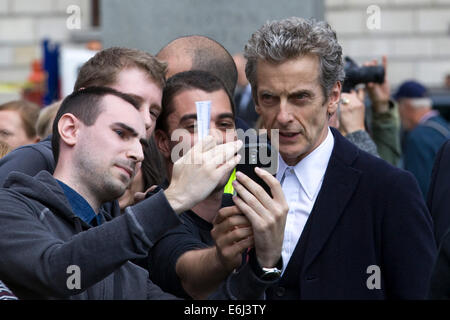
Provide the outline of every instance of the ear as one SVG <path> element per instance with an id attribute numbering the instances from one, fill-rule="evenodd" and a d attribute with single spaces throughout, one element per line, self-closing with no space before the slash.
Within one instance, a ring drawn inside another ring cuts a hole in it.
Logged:
<path id="1" fill-rule="evenodd" d="M 166 159 L 171 157 L 170 156 L 171 152 L 170 147 L 170 143 L 168 135 L 163 131 L 160 129 L 158 129 L 154 132 L 154 136 L 156 144 L 159 150 Z"/>
<path id="2" fill-rule="evenodd" d="M 340 98 L 341 90 L 342 86 L 340 82 L 338 82 L 340 81 L 336 82 L 332 89 L 328 98 L 327 105 L 327 113 L 331 115 L 332 115 L 336 112 Z"/>
<path id="3" fill-rule="evenodd" d="M 60 135 L 60 139 L 67 145 L 72 147 L 76 144 L 78 139 L 80 122 L 72 113 L 67 113 L 62 116 L 58 122 L 58 131 Z"/>

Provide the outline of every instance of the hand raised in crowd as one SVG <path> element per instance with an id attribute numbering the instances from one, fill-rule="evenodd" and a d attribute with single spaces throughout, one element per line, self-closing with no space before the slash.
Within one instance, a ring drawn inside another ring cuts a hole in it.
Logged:
<path id="1" fill-rule="evenodd" d="M 233 169 L 239 163 L 241 155 L 237 154 L 243 143 L 239 140 L 217 145 L 216 139 L 211 136 L 207 136 L 206 138 L 198 142 L 182 157 L 175 162 L 173 168 L 171 182 L 168 188 L 164 192 L 168 201 L 176 213 L 180 213 L 193 207 L 199 202 L 205 199 L 216 187 L 221 179 Z"/>
<path id="2" fill-rule="evenodd" d="M 382 64 L 385 70 L 384 77 L 384 82 L 380 84 L 378 83 L 367 83 L 366 87 L 370 100 L 371 98 L 373 111 L 377 113 L 383 113 L 388 111 L 389 107 L 390 92 L 390 88 L 387 76 L 387 57 L 383 55 L 382 60 Z M 376 66 L 378 63 L 376 59 L 372 60 L 372 61 L 364 63 L 364 66 Z"/>
<path id="3" fill-rule="evenodd" d="M 213 222 L 214 227 L 211 231 L 211 235 L 215 242 L 218 257 L 222 264 L 223 264 L 229 273 L 241 265 L 242 261 L 242 254 L 245 249 L 254 246 L 253 231 L 250 222 L 246 216 L 242 214 L 239 208 L 235 206 L 221 208 Z"/>
<path id="4" fill-rule="evenodd" d="M 338 119 L 339 121 L 339 130 L 344 136 L 350 133 L 355 132 L 361 130 L 365 130 L 365 122 L 364 124 L 365 116 L 364 93 L 364 89 L 359 89 L 356 91 L 353 90 L 349 93 L 342 93 L 340 102 Z"/>
<path id="5" fill-rule="evenodd" d="M 253 231 L 253 237 L 257 260 L 261 266 L 270 268 L 275 266 L 281 257 L 281 253 L 284 236 L 284 232 L 287 215 L 289 208 L 284 196 L 281 186 L 278 180 L 265 170 L 257 168 L 254 172 L 264 180 L 270 188 L 273 198 L 268 195 L 263 188 L 243 173 L 238 171 L 236 175 L 237 180 L 233 181 L 233 186 L 237 193 L 232 199 L 241 212 L 247 217 L 251 224 Z"/>
<path id="6" fill-rule="evenodd" d="M 136 204 L 141 201 L 144 200 L 148 192 L 151 192 L 155 190 L 158 186 L 159 185 L 153 185 L 148 188 L 148 189 L 143 192 L 137 192 L 134 194 L 133 203 Z"/>

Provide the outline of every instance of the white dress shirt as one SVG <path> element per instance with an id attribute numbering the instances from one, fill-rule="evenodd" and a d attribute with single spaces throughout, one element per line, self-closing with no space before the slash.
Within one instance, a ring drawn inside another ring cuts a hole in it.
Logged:
<path id="1" fill-rule="evenodd" d="M 328 128 L 327 138 L 314 150 L 308 155 L 294 166 L 288 166 L 279 154 L 278 170 L 276 177 L 280 182 L 289 207 L 286 223 L 282 250 L 283 266 L 283 274 L 298 241 L 313 207 L 322 184 L 325 173 L 334 145 L 334 138 L 330 129 Z"/>

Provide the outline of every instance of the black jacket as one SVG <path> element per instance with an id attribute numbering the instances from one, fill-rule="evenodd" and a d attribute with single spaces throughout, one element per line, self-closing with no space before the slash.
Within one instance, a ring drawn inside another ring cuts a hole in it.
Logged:
<path id="1" fill-rule="evenodd" d="M 439 246 L 447 230 L 450 226 L 450 140 L 446 141 L 437 153 L 432 172 L 431 179 L 427 199 L 427 204 L 434 222 L 434 229 L 437 245 Z"/>
<path id="2" fill-rule="evenodd" d="M 278 286 L 269 292 L 268 297 L 274 299 L 312 299 L 316 300 L 331 299 L 425 299 L 432 267 L 436 254 L 436 249 L 431 219 L 416 181 L 410 173 L 392 166 L 383 160 L 372 156 L 360 150 L 348 141 L 336 130 L 331 128 L 336 142 L 324 177 L 323 183 L 302 234 Z M 376 280 L 372 276 L 380 275 L 380 286 L 375 288 Z M 377 266 L 380 272 L 375 271 Z"/>

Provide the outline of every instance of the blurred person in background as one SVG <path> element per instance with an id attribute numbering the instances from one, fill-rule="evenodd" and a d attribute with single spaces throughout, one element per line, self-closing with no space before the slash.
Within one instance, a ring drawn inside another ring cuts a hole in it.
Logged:
<path id="1" fill-rule="evenodd" d="M 245 72 L 246 59 L 244 57 L 242 53 L 238 53 L 232 56 L 236 65 L 238 76 L 237 80 L 237 84 L 234 97 L 235 101 L 236 109 L 236 115 L 243 119 L 250 127 L 255 128 L 259 115 L 256 113 L 252 97 L 251 87 L 246 77 Z"/>
<path id="2" fill-rule="evenodd" d="M 445 78 L 444 84 L 444 88 L 449 89 L 450 89 L 450 74 L 447 74 Z"/>
<path id="3" fill-rule="evenodd" d="M 375 156 L 379 157 L 376 145 L 366 130 L 365 123 L 365 115 L 364 94 L 363 89 L 359 89 L 358 92 L 353 91 L 349 93 L 343 93 L 342 92 L 337 111 L 330 118 L 329 125 L 339 130 L 341 134 L 363 151 L 365 151 Z"/>
<path id="4" fill-rule="evenodd" d="M 397 104 L 391 97 L 391 92 L 388 80 L 388 70 L 387 57 L 383 55 L 381 64 L 384 68 L 384 81 L 381 83 L 367 83 L 364 88 L 358 86 L 354 92 L 346 93 L 342 93 L 337 112 L 330 119 L 330 125 L 339 129 L 341 133 L 350 141 L 361 149 L 373 155 L 378 156 L 395 166 L 398 166 L 401 155 L 400 132 L 400 123 Z M 377 66 L 379 62 L 375 59 L 364 63 L 364 66 Z M 366 104 L 371 107 L 367 109 Z"/>
<path id="5" fill-rule="evenodd" d="M 376 145 L 378 153 L 380 157 L 395 166 L 399 165 L 401 154 L 400 133 L 401 129 L 399 117 L 398 106 L 391 97 L 391 93 L 390 84 L 388 80 L 388 61 L 387 56 L 382 56 L 381 64 L 384 68 L 384 81 L 381 83 L 368 83 L 366 86 L 366 92 L 370 102 L 371 120 L 370 126 L 372 138 Z M 364 63 L 364 66 L 375 66 L 379 64 L 376 59 Z"/>
<path id="6" fill-rule="evenodd" d="M 424 197 L 426 197 L 428 192 L 433 164 L 437 153 L 442 144 L 450 137 L 450 128 L 445 119 L 441 116 L 437 110 L 432 110 L 432 101 L 425 86 L 415 80 L 410 80 L 401 84 L 394 96 L 398 103 L 400 117 L 405 134 L 402 142 L 403 150 L 403 167 L 414 175 L 418 181 L 421 190 Z"/>
<path id="7" fill-rule="evenodd" d="M 222 80 L 230 94 L 234 93 L 236 86 L 238 74 L 232 57 L 226 49 L 218 42 L 208 37 L 197 35 L 178 37 L 163 47 L 156 55 L 158 59 L 167 63 L 167 70 L 166 79 L 177 73 L 190 70 L 198 70 L 210 72 Z"/>
<path id="8" fill-rule="evenodd" d="M 9 102 L 0 105 L 0 140 L 6 142 L 13 150 L 21 146 L 36 143 L 41 139 L 37 135 L 35 127 L 39 114 L 41 108 L 33 103 L 23 100 L 17 100 Z"/>
<path id="9" fill-rule="evenodd" d="M 11 147 L 5 142 L 0 140 L 0 158 L 1 158 L 11 151 Z"/>
<path id="10" fill-rule="evenodd" d="M 36 123 L 36 130 L 38 137 L 42 140 L 48 137 L 52 132 L 52 128 L 53 122 L 58 110 L 60 105 L 62 101 L 57 101 L 50 105 L 45 107 L 40 111 L 39 116 Z"/>

